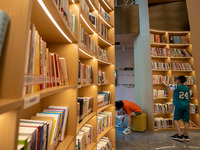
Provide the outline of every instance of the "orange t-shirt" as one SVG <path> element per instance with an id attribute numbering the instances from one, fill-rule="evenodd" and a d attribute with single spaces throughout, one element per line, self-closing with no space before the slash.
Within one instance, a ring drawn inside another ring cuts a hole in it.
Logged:
<path id="1" fill-rule="evenodd" d="M 129 113 L 134 112 L 142 113 L 142 108 L 141 110 L 140 105 L 139 107 L 136 103 L 128 101 L 129 100 L 122 100 L 122 101 L 124 105 L 122 108 L 125 112 L 126 111 L 127 114 L 131 114 Z"/>

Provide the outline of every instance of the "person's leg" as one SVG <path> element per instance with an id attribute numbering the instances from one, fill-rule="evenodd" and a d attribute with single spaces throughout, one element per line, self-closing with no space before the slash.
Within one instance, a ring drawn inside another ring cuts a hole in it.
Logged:
<path id="1" fill-rule="evenodd" d="M 184 132 L 184 136 L 188 136 L 189 132 L 189 123 L 188 122 L 184 122 L 185 128 Z"/>
<path id="2" fill-rule="evenodd" d="M 190 112 L 189 107 L 185 109 L 183 113 L 183 116 L 182 116 L 184 123 L 185 127 L 184 130 L 184 134 L 183 136 L 186 142 L 187 140 L 189 143 L 190 139 L 188 135 L 189 135 L 189 124 Z"/>
<path id="3" fill-rule="evenodd" d="M 181 133 L 179 120 L 174 120 L 175 125 L 178 135 L 181 136 Z"/>
<path id="4" fill-rule="evenodd" d="M 135 117 L 137 115 L 133 112 L 129 113 L 131 114 L 127 114 L 127 123 L 129 129 L 131 125 L 131 117 Z"/>

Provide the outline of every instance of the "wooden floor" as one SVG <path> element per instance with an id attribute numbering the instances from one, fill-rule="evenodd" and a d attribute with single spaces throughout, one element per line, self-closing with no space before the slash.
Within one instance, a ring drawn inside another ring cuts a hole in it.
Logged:
<path id="1" fill-rule="evenodd" d="M 175 141 L 170 138 L 170 136 L 175 134 L 175 131 L 163 132 L 157 132 L 155 133 L 150 131 L 146 131 L 142 133 L 138 132 L 132 132 L 132 133 L 128 135 L 125 135 L 121 132 L 125 129 L 124 128 L 122 129 L 116 128 L 116 150 L 175 150 L 200 150 L 200 132 L 195 131 L 191 131 L 189 134 L 191 141 L 189 142 L 183 142 Z M 116 123 L 117 125 L 118 121 L 116 118 Z"/>

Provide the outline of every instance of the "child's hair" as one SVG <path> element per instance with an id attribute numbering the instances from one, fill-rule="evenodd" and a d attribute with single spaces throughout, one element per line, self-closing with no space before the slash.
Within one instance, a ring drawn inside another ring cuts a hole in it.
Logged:
<path id="1" fill-rule="evenodd" d="M 180 83 L 183 83 L 181 84 L 185 83 L 186 79 L 187 78 L 183 75 L 181 75 L 177 77 L 177 80 L 180 80 Z"/>
<path id="2" fill-rule="evenodd" d="M 117 109 L 121 109 L 122 108 L 124 104 L 123 103 L 120 99 L 119 101 L 117 101 L 116 100 L 115 105 Z"/>

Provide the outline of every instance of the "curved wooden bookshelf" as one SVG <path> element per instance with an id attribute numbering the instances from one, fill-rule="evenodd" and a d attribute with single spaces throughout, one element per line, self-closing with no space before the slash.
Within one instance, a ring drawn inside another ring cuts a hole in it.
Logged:
<path id="1" fill-rule="evenodd" d="M 151 45 L 152 46 L 157 46 L 155 47 L 161 46 L 159 47 L 164 47 L 168 45 L 167 43 L 159 43 L 154 42 L 150 43 Z"/>
<path id="2" fill-rule="evenodd" d="M 99 86 L 110 85 L 112 83 L 98 83 L 100 84 L 96 84 Z"/>
<path id="3" fill-rule="evenodd" d="M 105 129 L 104 130 L 99 136 L 98 134 L 97 141 L 98 142 L 104 135 L 105 137 L 105 133 L 106 134 L 112 129 L 116 127 L 112 126 L 110 127 L 108 127 Z"/>
<path id="4" fill-rule="evenodd" d="M 187 47 L 191 45 L 192 44 L 179 44 L 173 43 L 169 43 L 169 46 L 172 47 Z"/>
<path id="5" fill-rule="evenodd" d="M 81 24 L 88 34 L 92 34 L 97 33 L 97 31 L 95 27 L 94 27 L 85 13 L 81 7 L 80 10 L 80 15 L 81 15 L 83 16 L 79 18 L 81 18 Z"/>
<path id="6" fill-rule="evenodd" d="M 108 29 L 114 27 L 114 25 L 103 16 L 101 12 L 98 13 L 100 14 L 98 14 L 101 21 Z"/>
<path id="7" fill-rule="evenodd" d="M 79 45 L 79 59 L 87 59 L 96 58 L 96 55 L 95 55 L 84 47 L 83 45 L 82 47 L 80 43 Z"/>
<path id="8" fill-rule="evenodd" d="M 101 112 L 109 108 L 109 107 L 116 106 L 114 104 L 111 104 L 104 106 L 100 108 L 98 108 L 97 113 Z"/>
<path id="9" fill-rule="evenodd" d="M 113 45 L 113 43 L 107 39 L 102 36 L 103 35 L 98 35 L 98 43 L 100 47 L 104 47 Z"/>
<path id="10" fill-rule="evenodd" d="M 33 2 L 32 13 L 31 21 L 34 25 L 35 23 L 36 28 L 42 37 L 46 42 L 53 43 L 70 43 L 62 34 L 56 27 L 47 15 L 43 9 L 40 5 L 38 1 L 34 0 Z M 43 0 L 44 5 L 45 5 L 49 12 L 52 16 L 57 24 L 66 36 L 73 42 L 77 42 L 77 40 L 69 29 L 66 22 L 65 22 L 63 17 L 61 16 L 60 12 L 57 7 L 54 1 L 52 0 Z M 52 32 L 49 32 L 50 31 Z"/>
<path id="11" fill-rule="evenodd" d="M 155 34 L 166 34 L 167 31 L 162 30 L 150 29 L 150 33 Z"/>
<path id="12" fill-rule="evenodd" d="M 88 5 L 90 10 L 93 11 L 98 10 L 97 3 L 96 5 L 95 0 L 86 0 L 86 1 Z"/>
<path id="13" fill-rule="evenodd" d="M 78 85 L 78 88 L 82 88 L 92 86 L 96 84 L 86 84 L 84 85 Z"/>
<path id="14" fill-rule="evenodd" d="M 151 58 L 160 59 L 168 59 L 170 57 L 164 56 L 151 56 Z"/>
<path id="15" fill-rule="evenodd" d="M 170 70 L 173 72 L 191 72 L 195 70 L 193 70 Z"/>
<path id="16" fill-rule="evenodd" d="M 74 140 L 75 136 L 66 136 L 64 140 L 57 145 L 59 146 L 55 149 L 57 150 L 61 150 L 68 149 L 73 140 Z"/>
<path id="17" fill-rule="evenodd" d="M 114 9 L 114 8 L 110 3 L 109 4 L 107 0 L 99 0 L 99 1 L 101 5 L 107 13 L 108 12 L 115 10 Z M 110 8 L 111 9 L 108 8 L 109 6 Z M 106 5 L 107 5 L 107 6 L 106 7 Z"/>
<path id="18" fill-rule="evenodd" d="M 98 59 L 98 64 L 101 65 L 108 65 L 113 64 L 111 62 L 100 59 Z"/>
<path id="19" fill-rule="evenodd" d="M 84 118 L 77 126 L 76 134 L 77 133 L 78 133 L 81 128 L 93 117 L 97 114 L 94 112 L 91 113 Z"/>
<path id="20" fill-rule="evenodd" d="M 169 57 L 172 59 L 191 59 L 193 57 Z"/>
<path id="21" fill-rule="evenodd" d="M 155 71 L 160 72 L 167 72 L 171 70 L 156 70 L 152 69 L 152 71 L 153 71 L 157 72 Z"/>
<path id="22" fill-rule="evenodd" d="M 0 114 L 11 111 L 17 109 L 19 109 L 23 107 L 23 99 L 14 100 L 6 99 L 1 99 L 0 102 Z"/>
<path id="23" fill-rule="evenodd" d="M 155 100 L 160 99 L 171 99 L 171 97 L 154 97 L 153 99 Z"/>
<path id="24" fill-rule="evenodd" d="M 39 91 L 29 94 L 26 95 L 22 98 L 25 99 L 23 98 L 28 98 L 28 97 L 36 95 L 40 95 L 40 99 L 53 95 L 63 91 L 67 89 L 74 88 L 78 87 L 75 85 L 63 85 L 65 86 L 61 86 L 49 88 Z"/>

